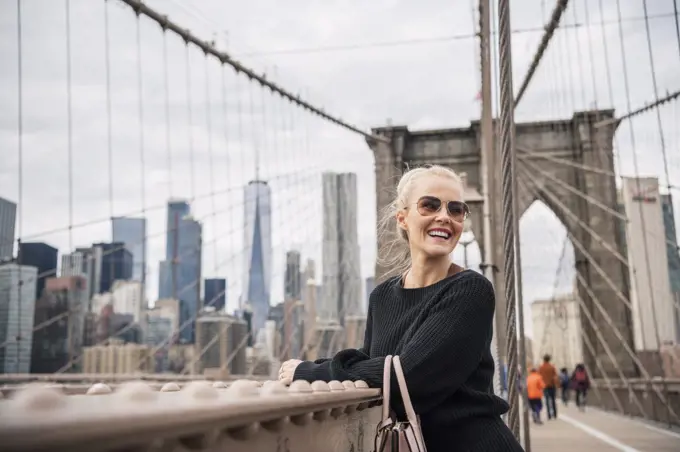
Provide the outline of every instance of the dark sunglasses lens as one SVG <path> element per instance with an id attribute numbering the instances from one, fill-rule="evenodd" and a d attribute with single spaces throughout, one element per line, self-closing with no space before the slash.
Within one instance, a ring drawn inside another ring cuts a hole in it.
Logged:
<path id="1" fill-rule="evenodd" d="M 432 197 L 422 197 L 418 202 L 418 210 L 421 215 L 431 215 L 439 211 L 441 207 L 441 202 L 438 198 Z"/>
<path id="2" fill-rule="evenodd" d="M 467 205 L 462 202 L 458 201 L 449 201 L 447 208 L 449 212 L 453 217 L 457 219 L 461 218 L 465 218 L 468 212 Z"/>

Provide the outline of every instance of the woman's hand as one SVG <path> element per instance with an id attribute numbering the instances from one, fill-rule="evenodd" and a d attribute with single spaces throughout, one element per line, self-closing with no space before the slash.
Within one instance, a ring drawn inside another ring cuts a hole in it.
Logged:
<path id="1" fill-rule="evenodd" d="M 289 386 L 292 382 L 296 367 L 303 361 L 295 359 L 291 359 L 284 362 L 281 367 L 279 371 L 278 380 L 284 384 Z"/>

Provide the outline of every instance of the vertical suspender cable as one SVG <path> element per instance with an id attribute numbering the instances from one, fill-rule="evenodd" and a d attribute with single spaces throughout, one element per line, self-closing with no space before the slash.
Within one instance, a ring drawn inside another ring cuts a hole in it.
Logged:
<path id="1" fill-rule="evenodd" d="M 508 366 L 508 399 L 510 406 L 508 425 L 515 436 L 519 439 L 519 400 L 517 388 L 517 347 L 516 324 L 516 293 L 517 285 L 515 256 L 517 252 L 516 228 L 518 223 L 515 217 L 517 210 L 514 197 L 516 184 L 514 143 L 514 106 L 512 74 L 510 15 L 510 0 L 499 0 L 500 86 L 501 111 L 500 120 L 501 180 L 502 206 L 505 296 L 506 300 L 506 346 Z"/>
<path id="2" fill-rule="evenodd" d="M 679 55 L 680 57 L 680 19 L 679 15 L 680 11 L 678 9 L 678 0 L 673 0 L 673 8 L 674 14 L 673 14 L 675 25 L 677 42 Z"/>
<path id="3" fill-rule="evenodd" d="M 69 219 L 68 230 L 69 251 L 73 249 L 73 158 L 72 107 L 72 72 L 71 49 L 71 27 L 70 0 L 65 0 L 65 7 L 66 33 L 66 50 L 67 66 L 66 70 L 67 84 L 67 130 L 68 164 L 68 200 L 69 205 L 68 212 Z M 73 332 L 70 326 L 72 322 L 70 320 L 67 335 L 69 359 L 75 357 L 73 348 L 74 344 Z"/>
<path id="4" fill-rule="evenodd" d="M 21 0 L 17 0 L 17 45 L 18 55 L 17 59 L 18 71 L 17 73 L 18 77 L 18 131 L 18 189 L 17 224 L 19 277 L 19 282 L 17 285 L 17 305 L 19 317 L 17 334 L 16 349 L 16 363 L 14 371 L 20 374 L 19 365 L 19 360 L 21 349 L 21 318 L 22 276 L 21 267 L 22 263 L 21 254 L 21 242 L 23 219 L 22 209 L 23 203 L 23 91 L 22 30 L 21 5 Z M 14 237 L 9 237 L 9 242 L 12 246 Z M 4 237 L 0 237 L 0 241 L 4 241 Z"/>

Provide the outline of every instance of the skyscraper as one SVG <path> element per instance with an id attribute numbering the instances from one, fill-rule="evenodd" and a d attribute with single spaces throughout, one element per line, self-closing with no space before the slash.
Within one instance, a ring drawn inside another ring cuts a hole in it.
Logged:
<path id="1" fill-rule="evenodd" d="M 357 221 L 357 188 L 356 173 L 324 173 L 322 181 L 323 189 L 323 232 L 322 255 L 322 295 L 318 303 L 319 307 L 318 312 L 319 321 L 344 324 L 344 316 L 362 314 L 361 304 L 361 293 L 362 283 L 361 279 Z"/>
<path id="2" fill-rule="evenodd" d="M 0 373 L 29 373 L 30 369 L 34 319 L 35 296 L 37 273 L 37 268 L 28 266 L 18 265 L 14 263 L 0 265 L 0 343 L 9 342 L 7 346 L 0 348 Z"/>
<path id="3" fill-rule="evenodd" d="M 15 237 L 15 229 L 17 205 L 10 201 L 0 197 L 0 262 L 5 261 L 12 260 Z"/>
<path id="4" fill-rule="evenodd" d="M 630 273 L 631 285 L 631 297 L 634 339 L 636 349 L 640 351 L 657 351 L 662 344 L 675 343 L 677 336 L 674 305 L 669 278 L 666 236 L 660 199 L 658 179 L 651 177 L 639 178 L 623 177 L 622 195 L 628 220 L 626 227 L 628 262 L 635 264 L 634 272 Z"/>
<path id="5" fill-rule="evenodd" d="M 214 307 L 216 311 L 223 311 L 226 303 L 226 279 L 222 278 L 212 278 L 204 280 L 204 305 Z"/>
<path id="6" fill-rule="evenodd" d="M 263 328 L 267 319 L 270 305 L 270 292 L 272 261 L 271 214 L 271 191 L 266 181 L 253 180 L 245 187 L 244 200 L 245 211 L 244 246 L 244 264 L 243 301 L 249 305 L 252 311 L 252 334 L 257 337 L 259 330 Z"/>
<path id="7" fill-rule="evenodd" d="M 159 299 L 170 298 L 180 300 L 180 324 L 185 326 L 180 332 L 179 336 L 180 340 L 186 343 L 194 343 L 195 318 L 200 308 L 201 273 L 202 251 L 202 224 L 188 214 L 188 204 L 183 201 L 171 200 L 168 204 L 168 232 L 167 236 L 166 259 L 160 263 L 159 274 Z M 190 321 L 193 317 L 194 321 Z"/>
<path id="8" fill-rule="evenodd" d="M 186 200 L 176 199 L 168 199 L 166 230 L 166 259 L 170 260 L 173 255 L 175 240 L 178 236 L 174 233 L 179 229 L 179 224 L 181 219 L 190 214 L 190 206 Z"/>
<path id="9" fill-rule="evenodd" d="M 62 255 L 60 276 L 81 276 L 85 277 L 87 284 L 88 299 L 91 300 L 93 295 L 100 293 L 103 253 L 103 249 L 99 247 L 93 247 L 89 248 L 77 248 L 73 253 Z"/>
<path id="10" fill-rule="evenodd" d="M 111 292 L 114 281 L 119 280 L 130 280 L 132 276 L 133 266 L 133 258 L 131 253 L 125 247 L 124 243 L 120 242 L 115 242 L 111 243 L 97 243 L 93 244 L 93 248 L 98 248 L 102 250 L 100 283 L 97 293 Z"/>
<path id="11" fill-rule="evenodd" d="M 367 277 L 365 280 L 365 292 L 366 296 L 364 309 L 367 313 L 368 308 L 368 304 L 370 299 L 370 295 L 375 288 L 376 287 L 375 278 L 373 277 Z"/>
<path id="12" fill-rule="evenodd" d="M 146 280 L 146 218 L 139 218 L 114 217 L 112 220 L 112 238 L 113 242 L 121 242 L 132 255 L 133 260 L 132 279 L 141 282 L 144 287 Z"/>
<path id="13" fill-rule="evenodd" d="M 668 270 L 672 296 L 675 303 L 680 303 L 680 253 L 678 250 L 677 233 L 673 209 L 671 194 L 660 195 L 666 241 L 666 247 L 668 262 Z M 680 344 L 680 311 L 676 306 L 675 312 L 676 334 L 676 342 Z"/>
<path id="14" fill-rule="evenodd" d="M 286 253 L 286 266 L 284 280 L 284 296 L 285 300 L 301 300 L 302 290 L 301 259 L 300 252 L 292 250 Z"/>
<path id="15" fill-rule="evenodd" d="M 39 242 L 21 242 L 18 251 L 18 264 L 36 267 L 38 271 L 38 278 L 36 282 L 36 290 L 35 299 L 37 300 L 42 294 L 45 284 L 46 278 L 51 278 L 56 276 L 58 253 L 57 249 L 45 243 Z"/>

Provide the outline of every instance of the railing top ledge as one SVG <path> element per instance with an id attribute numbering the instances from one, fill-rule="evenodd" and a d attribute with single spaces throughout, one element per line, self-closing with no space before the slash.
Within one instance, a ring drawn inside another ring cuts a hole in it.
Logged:
<path id="1" fill-rule="evenodd" d="M 30 385 L 9 398 L 0 400 L 0 442 L 5 450 L 35 450 L 47 447 L 56 448 L 106 442 L 108 448 L 123 447 L 139 442 L 141 438 L 179 438 L 189 435 L 203 434 L 214 429 L 222 431 L 239 431 L 245 427 L 287 418 L 308 418 L 312 413 L 365 409 L 369 403 L 380 400 L 380 390 L 369 389 L 365 382 L 321 382 L 294 381 L 289 387 L 275 381 L 238 380 L 229 384 L 222 382 L 194 381 L 181 388 L 175 383 L 167 383 L 158 391 L 147 383 L 141 381 L 124 383 L 115 392 L 106 384 L 94 384 L 86 395 L 67 395 L 55 388 L 39 384 Z"/>

